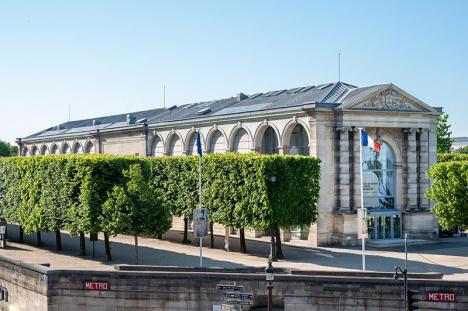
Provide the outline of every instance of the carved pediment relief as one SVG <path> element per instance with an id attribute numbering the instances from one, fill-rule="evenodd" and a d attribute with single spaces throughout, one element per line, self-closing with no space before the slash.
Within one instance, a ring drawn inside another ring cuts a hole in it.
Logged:
<path id="1" fill-rule="evenodd" d="M 396 91 L 392 89 L 388 89 L 369 99 L 354 106 L 350 109 L 374 110 L 387 111 L 408 111 L 413 112 L 422 111 L 422 109 L 401 95 Z"/>

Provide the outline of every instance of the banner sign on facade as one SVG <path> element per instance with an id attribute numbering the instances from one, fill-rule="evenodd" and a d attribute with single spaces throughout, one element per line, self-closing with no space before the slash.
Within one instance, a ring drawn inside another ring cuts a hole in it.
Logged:
<path id="1" fill-rule="evenodd" d="M 204 237 L 208 235 L 208 213 L 207 209 L 203 208 L 198 208 L 193 211 L 193 231 L 194 235 L 196 238 L 200 238 Z"/>
<path id="2" fill-rule="evenodd" d="M 357 219 L 358 225 L 358 238 L 361 239 L 367 239 L 368 237 L 368 233 L 367 214 L 367 209 L 365 208 L 359 208 L 358 211 L 358 215 Z"/>

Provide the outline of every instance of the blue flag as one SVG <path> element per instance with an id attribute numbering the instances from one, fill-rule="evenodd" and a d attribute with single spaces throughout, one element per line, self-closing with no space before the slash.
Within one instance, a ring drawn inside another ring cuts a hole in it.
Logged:
<path id="1" fill-rule="evenodd" d="M 361 140 L 362 146 L 368 146 L 368 137 L 369 139 L 368 135 L 364 129 L 361 129 Z"/>
<path id="2" fill-rule="evenodd" d="M 197 137 L 196 142 L 197 148 L 197 152 L 200 157 L 202 157 L 202 150 L 201 139 L 200 134 L 201 133 L 197 132 Z"/>

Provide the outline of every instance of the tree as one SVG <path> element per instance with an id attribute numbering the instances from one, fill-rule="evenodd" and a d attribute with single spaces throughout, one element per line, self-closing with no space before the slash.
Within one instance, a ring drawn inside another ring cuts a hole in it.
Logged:
<path id="1" fill-rule="evenodd" d="M 439 224 L 445 229 L 460 227 L 464 228 L 468 227 L 468 194 L 468 161 L 451 161 L 436 164 L 431 167 L 428 172 L 429 177 L 433 180 L 431 187 L 427 193 L 427 197 L 437 202 L 431 210 L 437 217 Z"/>
<path id="2" fill-rule="evenodd" d="M 468 146 L 463 146 L 465 147 L 461 147 L 454 152 L 458 153 L 463 154 L 468 154 Z"/>
<path id="3" fill-rule="evenodd" d="M 17 155 L 18 151 L 18 147 L 16 146 L 12 146 L 10 143 L 0 140 L 0 157 L 6 157 L 13 156 Z"/>
<path id="4" fill-rule="evenodd" d="M 160 197 L 150 186 L 149 170 L 143 170 L 141 164 L 133 164 L 128 169 L 123 171 L 125 181 L 125 185 L 118 185 L 114 186 L 107 200 L 103 206 L 101 220 L 104 231 L 112 235 L 123 234 L 130 234 L 134 236 L 135 244 L 135 264 L 139 264 L 138 247 L 138 235 L 159 235 L 169 230 L 171 223 L 170 214 Z"/>
<path id="5" fill-rule="evenodd" d="M 452 132 L 450 130 L 451 125 L 448 122 L 448 114 L 444 113 L 438 117 L 437 130 L 437 152 L 440 153 L 446 153 L 451 151 L 453 141 L 451 137 Z"/>

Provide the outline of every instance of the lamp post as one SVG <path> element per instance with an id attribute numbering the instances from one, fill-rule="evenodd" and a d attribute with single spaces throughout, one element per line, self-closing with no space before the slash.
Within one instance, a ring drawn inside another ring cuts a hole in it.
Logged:
<path id="1" fill-rule="evenodd" d="M 271 240 L 270 253 L 269 260 L 273 261 L 277 261 L 276 251 L 275 230 L 275 226 L 273 222 L 273 210 L 275 207 L 275 202 L 273 198 L 272 202 L 273 208 L 271 214 L 271 223 L 270 232 Z M 273 184 L 275 183 L 277 179 L 276 176 L 272 175 L 273 176 L 270 176 L 268 180 Z"/>
<path id="2" fill-rule="evenodd" d="M 272 282 L 274 279 L 274 277 L 275 269 L 273 268 L 271 259 L 268 260 L 268 265 L 265 270 L 266 276 L 266 281 L 268 282 L 266 286 L 266 287 L 268 291 L 268 311 L 272 311 L 273 306 L 272 291 L 273 287 Z"/>
<path id="3" fill-rule="evenodd" d="M 407 288 L 408 290 L 407 283 L 407 270 L 406 268 L 402 269 L 400 267 L 396 266 L 395 269 L 394 278 L 396 281 L 399 280 L 400 276 L 400 272 L 403 275 L 404 279 L 404 297 L 405 309 L 403 310 L 407 311 L 408 309 L 408 303 L 407 301 L 408 297 L 407 292 L 408 294 Z"/>

